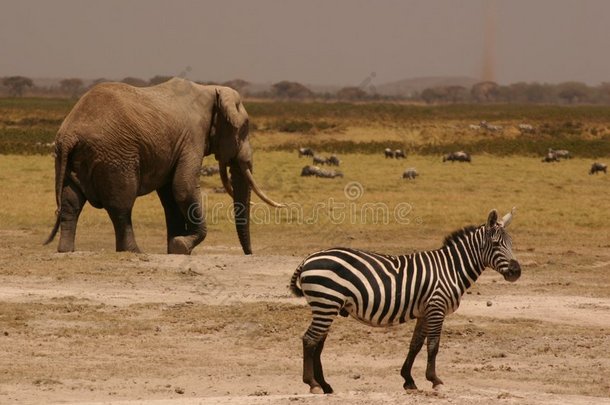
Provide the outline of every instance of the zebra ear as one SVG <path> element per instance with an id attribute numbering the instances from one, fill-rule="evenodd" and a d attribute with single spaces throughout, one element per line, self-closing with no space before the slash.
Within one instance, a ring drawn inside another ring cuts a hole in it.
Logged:
<path id="1" fill-rule="evenodd" d="M 514 214 L 516 211 L 516 207 L 513 207 L 511 211 L 503 217 L 502 222 L 502 226 L 504 227 L 508 227 L 508 226 L 511 222 Z"/>
<path id="2" fill-rule="evenodd" d="M 488 229 L 492 228 L 497 225 L 497 223 L 498 215 L 497 210 L 494 209 L 490 211 L 487 221 L 486 226 Z"/>

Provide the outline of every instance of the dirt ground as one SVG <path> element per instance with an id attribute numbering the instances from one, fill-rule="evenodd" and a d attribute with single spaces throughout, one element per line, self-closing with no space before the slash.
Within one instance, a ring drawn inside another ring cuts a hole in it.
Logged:
<path id="1" fill-rule="evenodd" d="M 334 324 L 323 355 L 326 373 L 337 394 L 313 397 L 301 380 L 301 339 L 310 315 L 303 299 L 290 296 L 287 286 L 290 276 L 302 257 L 265 255 L 243 256 L 237 248 L 203 247 L 190 257 L 149 254 L 120 254 L 100 250 L 57 255 L 51 246 L 43 249 L 31 243 L 38 238 L 25 231 L 0 231 L 0 404 L 82 403 L 145 404 L 375 404 L 398 403 L 432 404 L 591 404 L 610 403 L 610 253 L 607 248 L 556 253 L 552 247 L 534 251 L 516 251 L 523 268 L 523 277 L 511 285 L 488 269 L 445 324 L 436 368 L 446 385 L 436 392 L 424 378 L 425 350 L 418 356 L 413 374 L 420 391 L 404 392 L 399 374 L 414 323 L 386 329 L 366 327 L 354 320 L 341 318 Z"/>

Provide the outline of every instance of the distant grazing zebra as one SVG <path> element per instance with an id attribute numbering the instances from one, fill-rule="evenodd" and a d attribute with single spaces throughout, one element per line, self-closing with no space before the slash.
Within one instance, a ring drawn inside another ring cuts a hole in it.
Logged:
<path id="1" fill-rule="evenodd" d="M 504 276 L 505 280 L 513 282 L 520 278 L 521 268 L 513 255 L 511 238 L 505 229 L 512 220 L 514 209 L 499 222 L 496 209 L 490 212 L 486 223 L 478 227 L 470 226 L 457 231 L 446 237 L 443 246 L 437 250 L 414 253 L 406 256 L 393 256 L 377 254 L 348 248 L 335 248 L 313 253 L 300 264 L 293 275 L 290 284 L 291 291 L 297 296 L 305 296 L 313 314 L 313 319 L 303 338 L 303 381 L 309 385 L 311 393 L 333 393 L 332 387 L 325 381 L 320 357 L 329 328 L 337 315 L 351 316 L 372 326 L 388 326 L 405 322 L 410 319 L 417 319 L 408 354 L 401 370 L 405 389 L 417 389 L 411 374 L 412 365 L 426 338 L 428 350 L 426 377 L 435 387 L 443 383 L 436 374 L 435 365 L 444 318 L 458 308 L 462 295 L 474 283 L 485 268 L 490 267 Z"/>
<path id="2" fill-rule="evenodd" d="M 321 168 L 318 168 L 320 167 L 309 165 L 307 165 L 303 167 L 301 172 L 301 176 L 305 177 L 310 176 L 317 176 L 319 172 L 320 174 Z"/>
<path id="3" fill-rule="evenodd" d="M 384 151 L 385 158 L 394 158 L 394 151 L 392 149 L 388 148 L 387 147 Z"/>
<path id="4" fill-rule="evenodd" d="M 203 176 L 212 176 L 220 173 L 220 169 L 218 165 L 212 166 L 203 165 L 200 170 L 200 174 Z"/>
<path id="5" fill-rule="evenodd" d="M 498 132 L 502 131 L 503 127 L 498 125 L 489 124 L 486 120 L 482 121 L 481 120 L 480 127 L 492 132 Z"/>
<path id="6" fill-rule="evenodd" d="M 603 163 L 596 162 L 592 164 L 589 174 L 591 175 L 593 174 L 597 174 L 598 172 L 602 172 L 607 173 L 607 165 Z"/>
<path id="7" fill-rule="evenodd" d="M 416 169 L 412 167 L 407 169 L 403 172 L 402 178 L 405 179 L 413 180 L 414 179 L 419 175 Z"/>
<path id="8" fill-rule="evenodd" d="M 398 149 L 394 151 L 394 158 L 398 159 L 401 158 L 406 159 L 406 154 L 403 149 Z"/>
<path id="9" fill-rule="evenodd" d="M 303 156 L 314 156 L 314 151 L 310 148 L 299 148 L 298 150 L 298 154 L 299 158 Z"/>
<path id="10" fill-rule="evenodd" d="M 320 169 L 320 171 L 315 175 L 318 177 L 324 178 L 328 178 L 343 177 L 343 173 L 341 171 L 337 170 L 330 170 Z"/>
<path id="11" fill-rule="evenodd" d="M 327 161 L 327 159 L 321 156 L 315 155 L 313 157 L 313 164 L 325 164 Z"/>
<path id="12" fill-rule="evenodd" d="M 550 163 L 553 162 L 559 162 L 559 159 L 555 152 L 551 149 L 550 148 L 546 155 L 542 158 L 542 162 Z"/>
<path id="13" fill-rule="evenodd" d="M 453 161 L 464 162 L 471 162 L 471 156 L 467 153 L 463 151 L 459 151 L 457 152 L 453 152 L 448 154 L 443 157 L 443 162 L 448 161 L 455 162 Z"/>
<path id="14" fill-rule="evenodd" d="M 333 155 L 335 154 L 332 155 L 326 159 L 326 164 L 333 166 L 339 166 L 340 164 L 340 160 L 337 155 Z"/>
<path id="15" fill-rule="evenodd" d="M 549 152 L 553 152 L 555 154 L 558 159 L 571 159 L 571 153 L 567 150 L 554 150 L 549 148 Z"/>
<path id="16" fill-rule="evenodd" d="M 343 172 L 336 170 L 324 170 L 317 166 L 307 165 L 302 168 L 301 175 L 302 177 L 306 177 L 313 176 L 323 178 L 328 178 L 343 177 Z"/>
<path id="17" fill-rule="evenodd" d="M 530 133 L 534 132 L 534 128 L 532 125 L 528 124 L 519 124 L 518 127 L 521 133 Z"/>

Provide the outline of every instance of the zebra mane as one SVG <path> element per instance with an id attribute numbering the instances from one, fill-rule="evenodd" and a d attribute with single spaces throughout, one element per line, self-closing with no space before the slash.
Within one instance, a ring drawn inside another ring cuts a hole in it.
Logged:
<path id="1" fill-rule="evenodd" d="M 475 230 L 479 228 L 478 226 L 471 225 L 455 231 L 445 237 L 443 244 L 443 246 L 447 246 L 453 242 L 457 242 L 461 237 L 468 234 L 472 234 Z"/>

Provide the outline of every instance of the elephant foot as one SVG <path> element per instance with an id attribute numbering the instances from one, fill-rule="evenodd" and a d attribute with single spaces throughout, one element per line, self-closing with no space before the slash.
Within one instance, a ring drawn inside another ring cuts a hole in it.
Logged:
<path id="1" fill-rule="evenodd" d="M 118 247 L 116 249 L 117 252 L 123 252 L 138 253 L 142 253 L 142 252 L 137 245 L 136 246 Z"/>
<path id="2" fill-rule="evenodd" d="M 310 389 L 310 393 L 313 394 L 323 394 L 325 393 L 322 387 L 320 386 L 312 386 Z"/>
<path id="3" fill-rule="evenodd" d="M 65 253 L 74 252 L 74 243 L 66 242 L 65 242 L 62 240 L 60 240 L 57 251 L 59 253 Z"/>
<path id="4" fill-rule="evenodd" d="M 191 255 L 191 250 L 187 243 L 186 238 L 182 237 L 174 237 L 169 240 L 168 245 L 168 254 L 174 254 Z"/>

